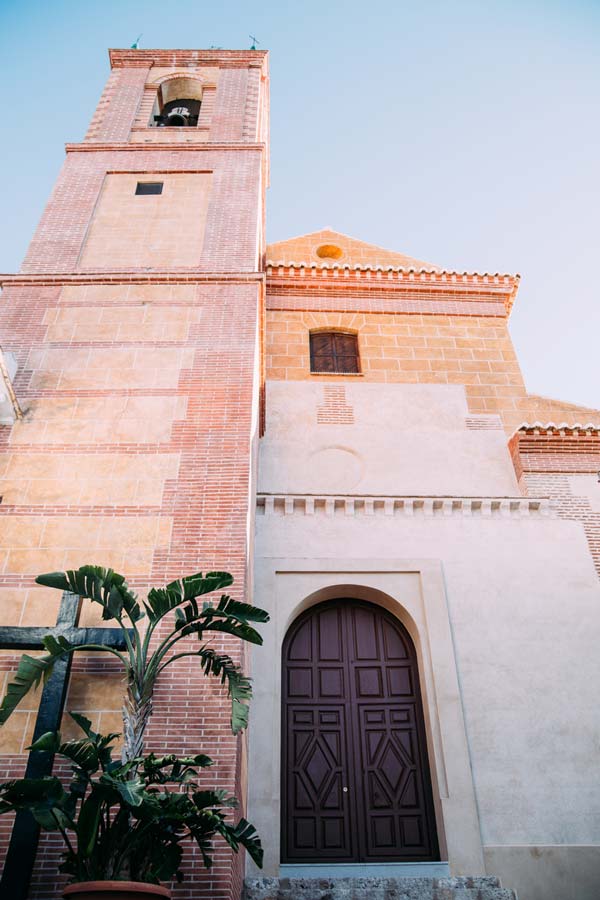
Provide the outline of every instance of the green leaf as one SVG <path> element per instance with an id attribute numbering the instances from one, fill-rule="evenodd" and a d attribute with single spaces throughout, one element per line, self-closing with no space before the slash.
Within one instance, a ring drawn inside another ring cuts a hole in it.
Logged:
<path id="1" fill-rule="evenodd" d="M 249 710 L 248 706 L 234 701 L 232 702 L 231 725 L 232 733 L 237 734 L 247 729 L 249 722 Z"/>
<path id="2" fill-rule="evenodd" d="M 227 587 L 234 583 L 234 577 L 229 572 L 210 571 L 203 576 L 199 573 L 189 576 L 184 577 L 181 581 L 184 591 L 184 599 L 188 600 L 196 598 L 207 593 Z"/>
<path id="3" fill-rule="evenodd" d="M 245 848 L 257 866 L 262 869 L 264 852 L 261 843 L 260 838 L 253 825 L 243 818 L 242 818 L 235 827 L 233 832 L 236 840 Z"/>
<path id="4" fill-rule="evenodd" d="M 110 746 L 116 739 L 120 737 L 120 733 L 109 733 L 105 735 L 94 732 L 91 727 L 91 721 L 81 714 L 74 712 L 68 712 L 72 719 L 76 722 L 96 748 L 98 755 L 105 763 L 110 762 L 111 756 Z"/>
<path id="5" fill-rule="evenodd" d="M 193 767 L 205 768 L 213 765 L 213 760 L 209 757 L 203 754 L 199 754 L 191 757 L 179 757 L 175 755 L 170 755 L 157 757 L 151 754 L 137 761 L 143 763 L 143 769 L 145 774 L 151 775 L 166 768 L 177 766 L 180 768 Z"/>
<path id="6" fill-rule="evenodd" d="M 92 792 L 81 806 L 76 829 L 77 834 L 78 852 L 84 857 L 89 857 L 95 847 L 104 799 L 98 791 Z"/>
<path id="7" fill-rule="evenodd" d="M 270 616 L 268 612 L 262 609 L 240 601 L 235 600 L 224 594 L 215 610 L 228 616 L 232 616 L 243 622 L 254 622 L 265 623 L 270 620 Z"/>
<path id="8" fill-rule="evenodd" d="M 48 652 L 57 659 L 77 649 L 77 645 L 71 644 L 65 637 L 60 635 L 56 637 L 51 634 L 44 637 L 42 640 L 43 645 Z"/>
<path id="9" fill-rule="evenodd" d="M 106 773 L 100 777 L 100 783 L 109 786 L 118 792 L 124 802 L 128 805 L 134 807 L 139 807 L 144 800 L 146 795 L 145 786 L 142 780 L 138 778 L 127 780 L 122 780 Z"/>
<path id="10" fill-rule="evenodd" d="M 63 591 L 69 591 L 70 589 L 69 583 L 64 572 L 54 572 L 41 575 L 35 579 L 37 583 Z"/>
<path id="11" fill-rule="evenodd" d="M 218 790 L 206 790 L 194 792 L 193 797 L 193 801 L 196 807 L 201 810 L 225 806 L 233 807 L 237 806 L 237 800 L 234 798 L 229 798 L 225 790 L 220 789 Z"/>
<path id="12" fill-rule="evenodd" d="M 227 572 L 209 572 L 204 576 L 200 573 L 185 577 L 169 584 L 164 588 L 150 590 L 145 605 L 146 610 L 153 624 L 157 622 L 165 615 L 186 601 L 192 601 L 199 596 L 233 584 L 233 577 Z"/>
<path id="13" fill-rule="evenodd" d="M 72 827 L 72 822 L 62 809 L 67 806 L 68 797 L 59 779 L 53 776 L 47 776 L 39 779 L 25 778 L 5 783 L 0 786 L 0 813 L 27 810 L 31 812 L 37 822 L 47 830 L 57 830 L 60 825 L 67 828 Z"/>
<path id="14" fill-rule="evenodd" d="M 69 715 L 82 730 L 88 738 L 95 738 L 97 737 L 96 733 L 92 731 L 92 723 L 88 718 L 81 714 L 74 712 L 70 712 Z"/>
<path id="15" fill-rule="evenodd" d="M 53 654 L 48 656 L 34 657 L 24 654 L 19 662 L 15 678 L 7 687 L 7 691 L 0 707 L 0 725 L 4 724 L 20 702 L 32 688 L 38 685 L 42 679 L 46 681 L 49 676 L 58 657 Z"/>
<path id="16" fill-rule="evenodd" d="M 133 624 L 143 616 L 135 594 L 129 588 L 124 577 L 110 569 L 88 565 L 78 569 L 39 575 L 35 580 L 39 584 L 70 592 L 103 605 L 103 619 L 116 619 L 120 622 L 124 610 Z"/>
<path id="17" fill-rule="evenodd" d="M 40 808 L 31 810 L 36 822 L 46 831 L 66 830 L 72 828 L 73 822 L 65 812 L 57 807 L 49 809 Z"/>
<path id="18" fill-rule="evenodd" d="M 91 723 L 86 717 L 76 713 L 69 713 L 75 722 L 87 733 L 84 739 L 62 742 L 60 732 L 48 732 L 44 734 L 27 749 L 37 751 L 44 751 L 58 754 L 69 760 L 88 773 L 96 772 L 102 763 L 106 764 L 111 761 L 110 745 L 120 736 L 117 732 L 106 735 L 97 734 L 91 730 Z"/>
<path id="19" fill-rule="evenodd" d="M 61 737 L 60 732 L 46 732 L 26 749 L 30 751 L 43 751 L 51 753 L 56 753 L 61 743 Z"/>
<path id="20" fill-rule="evenodd" d="M 195 829 L 190 829 L 192 837 L 195 839 L 201 852 L 202 857 L 205 868 L 210 870 L 212 867 L 213 859 L 211 854 L 212 852 L 212 842 L 203 829 Z"/>
<path id="21" fill-rule="evenodd" d="M 27 802 L 59 802 L 64 793 L 61 782 L 54 776 L 46 776 L 41 778 L 25 778 L 13 780 L 0 784 L 0 793 L 3 802 L 14 804 L 14 808 L 21 808 L 19 804 Z"/>
<path id="22" fill-rule="evenodd" d="M 153 867 L 152 871 L 157 883 L 163 881 L 170 881 L 174 873 L 177 875 L 183 854 L 182 848 L 177 844 L 170 844 L 165 848 L 161 848 L 161 859 L 153 861 Z M 178 877 L 178 881 L 183 880 Z"/>
<path id="23" fill-rule="evenodd" d="M 202 668 L 205 674 L 219 677 L 222 683 L 227 683 L 228 693 L 232 700 L 231 721 L 232 731 L 235 735 L 247 727 L 249 711 L 246 702 L 252 698 L 252 685 L 250 680 L 241 669 L 229 656 L 216 653 L 214 649 L 206 646 L 196 653 L 201 659 Z"/>
<path id="24" fill-rule="evenodd" d="M 188 624 L 180 630 L 181 637 L 196 633 L 201 638 L 205 631 L 213 631 L 225 633 L 239 638 L 250 643 L 262 646 L 263 640 L 260 634 L 253 628 L 249 625 L 229 619 L 212 619 L 209 615 L 202 620 Z"/>
<path id="25" fill-rule="evenodd" d="M 58 754 L 68 759 L 87 773 L 93 773 L 97 771 L 99 767 L 99 758 L 97 749 L 93 742 L 86 738 L 76 741 L 70 741 L 60 745 L 58 749 Z"/>

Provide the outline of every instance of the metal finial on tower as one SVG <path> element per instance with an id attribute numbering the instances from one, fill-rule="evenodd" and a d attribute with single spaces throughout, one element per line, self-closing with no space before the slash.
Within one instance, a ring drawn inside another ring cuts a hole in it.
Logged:
<path id="1" fill-rule="evenodd" d="M 257 46 L 260 42 L 259 41 L 254 35 L 250 34 L 249 36 L 252 42 L 251 50 L 256 50 Z"/>
<path id="2" fill-rule="evenodd" d="M 139 49 L 139 42 L 142 36 L 141 32 L 140 35 L 139 35 L 131 46 L 131 49 Z"/>

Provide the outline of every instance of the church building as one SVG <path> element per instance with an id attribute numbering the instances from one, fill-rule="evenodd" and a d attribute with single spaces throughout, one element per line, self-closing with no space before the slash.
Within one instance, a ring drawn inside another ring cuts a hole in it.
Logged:
<path id="1" fill-rule="evenodd" d="M 507 324 L 520 287 L 518 275 L 453 271 L 451 260 L 438 265 L 328 229 L 265 244 L 265 201 L 269 178 L 268 54 L 261 50 L 110 50 L 111 72 L 84 140 L 66 145 L 66 160 L 19 273 L 2 276 L 0 339 L 6 363 L 0 417 L 0 626 L 54 626 L 59 594 L 34 584 L 36 574 L 93 563 L 121 571 L 138 594 L 187 574 L 215 569 L 233 572 L 232 595 L 269 611 L 263 645 L 248 653 L 226 634 L 218 646 L 240 659 L 254 681 L 250 726 L 243 736 L 233 737 L 223 690 L 192 668 L 166 670 L 157 692 L 147 745 L 157 752 L 206 753 L 218 761 L 206 784 L 234 791 L 265 846 L 264 870 L 220 844 L 210 872 L 192 852 L 173 900 L 340 900 L 351 896 L 348 880 L 372 879 L 357 897 L 443 900 L 598 900 L 600 888 L 600 411 L 527 393 Z M 83 654 L 73 661 L 65 709 L 85 713 L 99 731 L 121 731 L 122 674 L 110 660 Z M 23 775 L 37 714 L 37 696 L 25 700 L 0 731 L 0 780 Z M 40 841 L 29 893 L 31 900 L 58 898 L 58 841 L 45 834 Z M 11 679 L 19 654 L 5 646 L 0 655 L 3 685 Z M 11 822 L 0 816 L 0 845 L 8 848 Z M 84 607 L 81 624 L 98 625 L 95 612 Z M 422 893 L 400 893 L 411 877 Z"/>

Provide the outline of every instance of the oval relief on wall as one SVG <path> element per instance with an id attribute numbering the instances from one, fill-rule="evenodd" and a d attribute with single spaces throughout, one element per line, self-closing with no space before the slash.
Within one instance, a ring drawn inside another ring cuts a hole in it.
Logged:
<path id="1" fill-rule="evenodd" d="M 363 458 L 356 452 L 342 446 L 335 445 L 319 448 L 310 455 L 308 463 L 312 482 L 316 490 L 326 493 L 348 492 L 357 486 L 364 476 L 365 466 Z"/>

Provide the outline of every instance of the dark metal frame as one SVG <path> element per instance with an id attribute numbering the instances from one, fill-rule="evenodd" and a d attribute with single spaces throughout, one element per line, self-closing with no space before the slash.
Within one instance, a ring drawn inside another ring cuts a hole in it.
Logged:
<path id="1" fill-rule="evenodd" d="M 0 627 L 0 649 L 27 651 L 44 649 L 42 641 L 47 635 L 63 636 L 72 644 L 82 645 L 91 643 L 100 644 L 119 650 L 126 650 L 126 642 L 121 629 L 107 628 L 87 628 L 78 626 L 82 600 L 76 595 L 64 591 L 61 601 L 55 628 L 29 627 Z M 16 900 L 26 900 L 36 857 L 40 828 L 29 812 L 23 811 L 16 815 L 0 884 L 0 896 Z M 45 733 L 59 729 L 66 699 L 72 656 L 70 654 L 56 662 L 52 673 L 43 689 L 33 735 L 34 742 Z M 52 753 L 36 751 L 29 753 L 25 774 L 26 778 L 40 778 L 51 774 L 54 758 Z"/>

